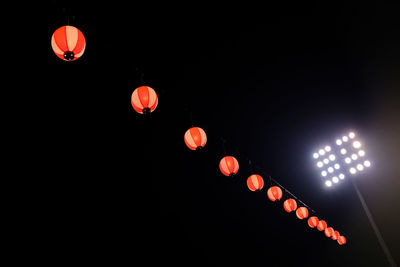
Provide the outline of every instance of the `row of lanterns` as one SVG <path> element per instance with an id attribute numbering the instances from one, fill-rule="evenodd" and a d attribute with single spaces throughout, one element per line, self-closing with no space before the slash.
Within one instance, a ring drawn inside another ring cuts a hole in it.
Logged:
<path id="1" fill-rule="evenodd" d="M 297 217 L 302 220 L 308 218 L 307 222 L 310 228 L 316 228 L 320 231 L 324 231 L 325 235 L 337 241 L 340 245 L 344 245 L 346 243 L 346 239 L 343 235 L 342 237 L 339 232 L 335 230 L 331 227 L 327 227 L 327 223 L 323 220 L 319 220 L 316 216 L 309 217 L 309 213 L 307 207 L 297 207 L 297 203 L 294 199 L 290 198 L 284 201 L 283 206 L 285 211 L 289 213 L 294 211 Z M 263 182 L 261 176 L 257 175 L 251 175 L 247 181 L 248 186 L 251 191 L 261 190 Z M 268 189 L 267 194 L 268 198 L 272 201 L 276 201 L 281 200 L 283 194 L 281 188 L 277 186 L 273 186 Z M 255 180 L 257 185 L 262 185 L 258 189 L 254 190 L 254 184 Z M 257 176 L 257 178 L 253 177 Z"/>
<path id="2" fill-rule="evenodd" d="M 294 199 L 290 198 L 284 201 L 283 206 L 285 211 L 289 213 L 294 211 L 297 217 L 302 220 L 308 218 L 307 223 L 312 228 L 316 228 L 320 231 L 324 231 L 326 236 L 335 240 L 341 245 L 346 244 L 346 238 L 331 227 L 327 227 L 327 223 L 323 220 L 319 220 L 316 216 L 309 217 L 309 213 L 307 207 L 297 207 L 297 203 Z M 144 114 L 148 114 L 154 111 L 157 106 L 158 100 L 157 96 L 154 90 L 147 86 L 142 86 L 134 90 L 131 99 L 132 107 L 139 113 Z M 207 139 L 205 131 L 199 127 L 191 127 L 184 135 L 184 141 L 187 147 L 192 150 L 200 150 L 206 145 Z M 239 162 L 234 156 L 225 156 L 220 160 L 219 169 L 223 175 L 232 177 L 236 175 L 239 169 Z M 261 191 L 264 186 L 263 178 L 257 174 L 252 174 L 247 179 L 247 185 L 250 191 Z M 277 186 L 272 186 L 267 191 L 267 195 L 270 200 L 274 202 L 282 199 L 283 194 L 281 188 Z"/>
<path id="3" fill-rule="evenodd" d="M 58 57 L 66 61 L 73 61 L 81 57 L 85 51 L 86 43 L 85 37 L 80 30 L 72 26 L 64 26 L 57 29 L 53 34 L 51 38 L 51 45 L 54 52 Z M 327 223 L 323 220 L 319 220 L 316 216 L 309 217 L 309 213 L 307 207 L 297 207 L 297 203 L 294 199 L 290 198 L 284 201 L 283 206 L 285 211 L 289 213 L 295 211 L 296 216 L 302 220 L 308 218 L 307 223 L 312 228 L 316 228 L 320 231 L 323 231 L 327 237 L 337 241 L 341 245 L 346 244 L 346 238 L 331 227 L 327 227 Z M 141 114 L 149 114 L 157 108 L 158 102 L 158 96 L 153 88 L 146 86 L 142 86 L 135 89 L 131 97 L 131 104 L 134 110 Z M 184 141 L 187 147 L 192 150 L 199 150 L 203 148 L 207 141 L 207 137 L 205 131 L 199 127 L 191 127 L 184 135 Z M 232 156 L 224 156 L 219 163 L 219 169 L 223 175 L 232 177 L 237 174 L 239 167 L 238 160 Z M 257 174 L 248 176 L 247 183 L 249 190 L 254 191 L 261 191 L 264 186 L 263 178 Z M 268 198 L 273 202 L 281 200 L 283 195 L 281 188 L 277 186 L 271 186 L 267 191 Z"/>

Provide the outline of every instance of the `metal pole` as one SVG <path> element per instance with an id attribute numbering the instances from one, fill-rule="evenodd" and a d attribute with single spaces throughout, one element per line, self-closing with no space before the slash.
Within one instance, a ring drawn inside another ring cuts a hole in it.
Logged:
<path id="1" fill-rule="evenodd" d="M 366 214 L 373 229 L 381 247 L 391 267 L 397 267 L 397 265 L 394 260 L 390 253 L 390 252 L 377 226 L 374 221 L 374 220 L 362 195 L 357 186 L 357 185 L 353 179 L 350 179 L 354 187 L 358 197 L 361 203 Z"/>

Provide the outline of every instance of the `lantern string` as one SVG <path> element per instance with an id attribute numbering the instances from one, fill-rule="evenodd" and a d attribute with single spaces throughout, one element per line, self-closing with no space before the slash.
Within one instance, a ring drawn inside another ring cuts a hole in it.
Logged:
<path id="1" fill-rule="evenodd" d="M 291 192 L 285 187 L 276 180 L 269 175 L 269 180 L 271 185 L 271 187 L 273 183 L 277 184 L 280 187 L 287 193 L 290 195 L 300 203 L 307 208 L 308 208 L 309 212 L 312 213 L 319 218 L 321 218 L 321 214 L 317 212 L 308 205 L 306 204 Z M 226 156 L 225 146 L 226 140 L 221 137 L 222 145 L 225 154 Z M 250 171 L 252 172 L 252 162 L 246 157 L 249 162 Z M 242 153 L 240 153 L 238 148 L 236 148 L 236 153 L 240 154 L 244 154 Z M 326 216 L 322 216 L 323 219 Z"/>
<path id="2" fill-rule="evenodd" d="M 283 186 L 270 176 L 270 179 L 280 186 L 282 188 L 286 191 L 285 192 L 289 194 L 304 206 L 306 207 L 314 213 L 316 213 L 313 209 L 306 204 L 297 197 L 286 188 Z"/>
<path id="3" fill-rule="evenodd" d="M 248 159 L 249 166 L 250 172 L 252 175 L 254 173 L 253 166 L 252 168 L 252 163 L 250 159 Z"/>
<path id="4" fill-rule="evenodd" d="M 221 137 L 220 139 L 222 144 L 222 148 L 224 156 L 227 155 L 226 151 L 226 147 L 225 143 L 226 145 L 226 140 L 225 139 Z"/>
<path id="5" fill-rule="evenodd" d="M 192 110 L 189 110 L 189 118 L 191 126 L 192 127 L 194 127 L 193 120 L 193 115 Z"/>

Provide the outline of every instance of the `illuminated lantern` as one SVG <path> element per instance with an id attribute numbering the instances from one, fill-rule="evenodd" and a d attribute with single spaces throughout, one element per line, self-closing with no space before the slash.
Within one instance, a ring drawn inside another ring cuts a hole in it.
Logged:
<path id="1" fill-rule="evenodd" d="M 186 132 L 184 136 L 184 140 L 187 147 L 192 150 L 199 150 L 203 147 L 204 147 L 207 141 L 207 138 L 205 133 L 204 130 L 198 127 L 193 127 L 186 131 Z"/>
<path id="2" fill-rule="evenodd" d="M 297 208 L 297 204 L 295 200 L 293 199 L 289 199 L 285 200 L 283 204 L 285 211 L 289 213 L 296 210 Z"/>
<path id="3" fill-rule="evenodd" d="M 325 230 L 325 235 L 328 237 L 332 237 L 333 233 L 334 233 L 334 229 L 331 227 L 327 227 Z"/>
<path id="4" fill-rule="evenodd" d="M 154 90 L 150 87 L 146 86 L 143 86 L 136 88 L 132 94 L 131 98 L 131 102 L 132 106 L 138 113 L 145 114 L 149 114 L 155 110 L 158 104 L 158 99 L 157 95 Z"/>
<path id="5" fill-rule="evenodd" d="M 325 230 L 327 228 L 327 224 L 326 221 L 322 220 L 320 220 L 317 227 L 318 230 L 321 231 Z"/>
<path id="6" fill-rule="evenodd" d="M 309 215 L 308 209 L 304 207 L 299 207 L 296 211 L 296 216 L 300 219 L 304 219 L 308 217 Z"/>
<path id="7" fill-rule="evenodd" d="M 282 191 L 280 187 L 276 186 L 273 186 L 268 189 L 267 194 L 268 198 L 272 201 L 280 200 L 282 197 Z"/>
<path id="8" fill-rule="evenodd" d="M 226 157 L 222 158 L 219 164 L 220 171 L 226 176 L 233 176 L 237 173 L 239 168 L 239 164 L 235 157 L 229 156 L 224 156 Z"/>
<path id="9" fill-rule="evenodd" d="M 261 190 L 263 188 L 264 184 L 263 180 L 261 176 L 257 174 L 252 174 L 254 175 L 249 176 L 247 180 L 247 185 L 250 190 L 253 191 Z"/>
<path id="10" fill-rule="evenodd" d="M 317 217 L 313 216 L 308 219 L 308 224 L 311 228 L 315 228 L 319 223 L 319 219 Z"/>
<path id="11" fill-rule="evenodd" d="M 337 240 L 340 235 L 338 231 L 335 230 L 332 235 L 332 239 L 335 240 Z"/>
<path id="12" fill-rule="evenodd" d="M 345 243 L 347 242 L 345 237 L 343 236 L 339 236 L 337 240 L 337 242 L 341 245 L 347 244 Z"/>
<path id="13" fill-rule="evenodd" d="M 81 31 L 75 27 L 71 26 L 62 26 L 55 31 L 52 36 L 51 41 L 51 45 L 54 52 L 58 57 L 66 61 L 73 61 L 81 57 L 85 50 L 86 43 L 85 38 Z"/>

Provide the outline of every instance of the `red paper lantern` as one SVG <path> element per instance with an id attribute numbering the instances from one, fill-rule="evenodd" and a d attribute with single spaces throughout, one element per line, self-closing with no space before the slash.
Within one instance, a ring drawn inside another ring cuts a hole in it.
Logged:
<path id="1" fill-rule="evenodd" d="M 327 225 L 326 221 L 322 220 L 320 220 L 318 224 L 317 229 L 320 231 L 322 231 L 326 229 Z"/>
<path id="2" fill-rule="evenodd" d="M 335 230 L 332 235 L 332 239 L 335 240 L 337 240 L 338 239 L 340 235 L 338 231 Z"/>
<path id="3" fill-rule="evenodd" d="M 317 217 L 313 216 L 308 219 L 308 224 L 311 228 L 315 228 L 319 223 L 319 219 Z"/>
<path id="4" fill-rule="evenodd" d="M 156 108 L 158 104 L 158 98 L 156 92 L 150 87 L 146 86 L 143 86 L 136 88 L 132 94 L 131 99 L 131 103 L 133 108 L 139 113 L 144 114 L 148 114 L 154 111 Z"/>
<path id="5" fill-rule="evenodd" d="M 268 189 L 267 194 L 268 198 L 272 201 L 280 200 L 282 197 L 282 191 L 280 187 L 276 186 L 273 186 Z"/>
<path id="6" fill-rule="evenodd" d="M 304 207 L 299 207 L 296 211 L 296 216 L 300 219 L 304 219 L 308 217 L 309 215 L 308 209 Z"/>
<path id="7" fill-rule="evenodd" d="M 325 235 L 328 237 L 332 237 L 333 233 L 334 233 L 334 229 L 331 227 L 327 227 L 325 230 Z"/>
<path id="8" fill-rule="evenodd" d="M 289 199 L 285 200 L 283 204 L 285 211 L 289 213 L 296 210 L 297 208 L 297 204 L 295 200 L 293 199 Z"/>
<path id="9" fill-rule="evenodd" d="M 337 240 L 337 242 L 341 245 L 347 244 L 346 243 L 347 241 L 345 237 L 343 236 L 339 236 Z"/>
<path id="10" fill-rule="evenodd" d="M 237 173 L 239 168 L 239 164 L 235 157 L 229 156 L 224 156 L 226 157 L 222 158 L 219 164 L 220 171 L 226 176 L 233 176 Z"/>
<path id="11" fill-rule="evenodd" d="M 261 176 L 257 174 L 252 174 L 254 175 L 249 176 L 247 180 L 247 185 L 250 190 L 253 191 L 261 190 L 263 188 L 264 184 L 263 180 Z"/>
<path id="12" fill-rule="evenodd" d="M 202 129 L 198 127 L 193 127 L 186 131 L 186 132 L 184 136 L 184 140 L 187 147 L 192 150 L 198 150 L 205 146 L 205 145 L 207 141 L 207 137 L 203 129 Z"/>
<path id="13" fill-rule="evenodd" d="M 81 31 L 75 27 L 71 26 L 62 26 L 55 31 L 52 36 L 51 41 L 51 45 L 54 52 L 58 57 L 66 61 L 73 61 L 81 57 L 85 50 L 86 43 L 85 38 Z"/>

